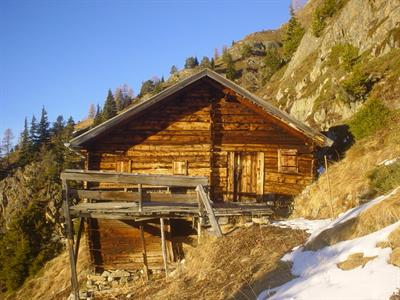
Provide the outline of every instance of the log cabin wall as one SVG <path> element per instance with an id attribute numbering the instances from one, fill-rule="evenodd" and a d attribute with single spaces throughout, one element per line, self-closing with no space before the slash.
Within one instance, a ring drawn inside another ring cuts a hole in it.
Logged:
<path id="1" fill-rule="evenodd" d="M 231 90 L 211 83 L 206 80 L 201 81 L 186 88 L 172 99 L 168 99 L 129 121 L 121 125 L 87 145 L 88 151 L 88 169 L 153 174 L 168 174 L 209 176 L 213 201 L 235 201 L 257 199 L 265 199 L 264 195 L 278 194 L 289 195 L 296 195 L 315 178 L 314 148 L 312 141 L 289 126 L 276 120 L 247 100 L 235 95 Z M 285 166 L 285 162 L 293 164 L 292 168 Z M 241 175 L 243 180 L 239 183 Z"/>
<path id="2" fill-rule="evenodd" d="M 269 115 L 247 101 L 225 90 L 225 96 L 212 103 L 212 110 L 213 152 L 211 185 L 212 185 L 215 199 L 223 199 L 227 201 L 235 201 L 260 199 L 267 200 L 272 195 L 297 195 L 302 189 L 313 181 L 315 175 L 314 152 L 315 147 L 311 140 L 301 135 L 288 126 L 278 122 Z M 291 168 L 280 166 L 288 156 L 286 154 L 291 154 L 292 161 L 287 162 L 296 166 Z M 241 176 L 241 182 L 237 182 L 237 176 Z"/>
<path id="3" fill-rule="evenodd" d="M 178 96 L 153 108 L 152 110 L 117 128 L 107 135 L 88 146 L 91 148 L 89 158 L 89 169 L 152 174 L 174 174 L 174 171 L 180 175 L 205 176 L 210 176 L 210 104 L 209 100 L 211 96 L 208 89 L 199 87 L 182 96 Z"/>
<path id="4" fill-rule="evenodd" d="M 87 150 L 87 166 L 89 170 L 98 170 L 153 174 L 171 174 L 208 176 L 211 187 L 211 196 L 213 201 L 244 201 L 265 200 L 274 194 L 296 195 L 308 184 L 312 181 L 315 173 L 313 142 L 290 127 L 277 121 L 259 108 L 225 88 L 211 83 L 206 80 L 202 80 L 185 88 L 178 94 L 157 104 L 141 114 L 107 132 L 85 146 Z M 96 266 L 100 268 L 111 268 L 134 269 L 140 265 L 141 244 L 139 232 L 136 225 L 116 220 L 92 220 L 88 227 L 92 238 L 91 253 Z M 161 266 L 160 236 L 146 229 L 146 245 L 149 249 L 151 267 Z M 170 249 L 177 247 L 174 235 L 170 235 Z"/>

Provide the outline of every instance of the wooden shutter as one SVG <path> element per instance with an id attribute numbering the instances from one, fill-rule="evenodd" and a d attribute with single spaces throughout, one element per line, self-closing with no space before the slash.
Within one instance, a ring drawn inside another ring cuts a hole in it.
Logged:
<path id="1" fill-rule="evenodd" d="M 278 171 L 284 173 L 298 173 L 298 154 L 297 149 L 279 149 L 278 152 Z"/>
<path id="2" fill-rule="evenodd" d="M 188 162 L 186 161 L 174 161 L 173 164 L 173 175 L 188 175 Z"/>

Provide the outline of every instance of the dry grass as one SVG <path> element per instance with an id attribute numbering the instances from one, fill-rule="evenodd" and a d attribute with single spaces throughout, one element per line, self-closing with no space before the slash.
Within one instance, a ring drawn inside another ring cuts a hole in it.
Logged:
<path id="1" fill-rule="evenodd" d="M 253 226 L 249 228 L 236 230 L 230 236 L 226 236 L 220 239 L 210 239 L 191 251 L 181 269 L 175 272 L 175 276 L 166 280 L 161 276 L 153 277 L 150 283 L 136 282 L 129 286 L 108 292 L 96 293 L 94 299 L 125 299 L 127 294 L 132 294 L 131 299 L 255 299 L 260 292 L 268 288 L 280 285 L 292 279 L 290 270 L 291 266 L 280 261 L 281 257 L 295 246 L 303 243 L 307 235 L 303 231 L 274 227 L 265 227 Z"/>
<path id="2" fill-rule="evenodd" d="M 393 231 L 389 236 L 388 241 L 390 246 L 393 250 L 391 254 L 389 262 L 394 265 L 400 267 L 400 227 L 399 227 Z"/>
<path id="3" fill-rule="evenodd" d="M 369 261 L 374 259 L 377 256 L 369 257 L 364 257 L 364 253 L 356 253 L 349 255 L 347 259 L 344 261 L 337 264 L 338 268 L 339 268 L 345 271 L 351 270 L 356 268 L 360 266 L 364 267 Z"/>
<path id="4" fill-rule="evenodd" d="M 75 125 L 75 130 L 80 131 L 78 130 L 83 130 L 89 128 L 93 123 L 93 119 L 91 118 L 87 118 L 79 122 Z"/>
<path id="5" fill-rule="evenodd" d="M 345 158 L 341 161 L 334 164 L 329 167 L 329 174 L 332 190 L 333 207 L 334 217 L 336 217 L 341 213 L 360 204 L 367 197 L 369 197 L 369 182 L 368 175 L 382 160 L 400 157 L 400 123 L 397 117 L 389 126 L 375 135 L 367 138 L 356 143 L 347 153 Z M 318 181 L 309 187 L 300 195 L 295 199 L 293 217 L 303 217 L 312 219 L 327 218 L 331 217 L 331 205 L 327 177 L 324 173 Z"/>
<path id="6" fill-rule="evenodd" d="M 57 257 L 47 263 L 39 273 L 33 278 L 28 279 L 16 293 L 7 297 L 6 300 L 17 300 L 21 299 L 40 300 L 63 300 L 67 298 L 71 291 L 70 287 L 69 254 L 65 251 Z M 85 280 L 88 273 L 89 265 L 89 260 L 85 237 L 82 237 L 77 266 L 78 270 L 78 279 L 81 283 Z"/>
<path id="7" fill-rule="evenodd" d="M 315 238 L 306 245 L 306 248 L 310 250 L 317 250 L 329 245 L 333 245 L 341 241 L 354 239 L 374 232 L 388 226 L 396 222 L 400 219 L 400 189 L 397 189 L 390 197 L 364 211 L 358 216 L 322 232 Z"/>

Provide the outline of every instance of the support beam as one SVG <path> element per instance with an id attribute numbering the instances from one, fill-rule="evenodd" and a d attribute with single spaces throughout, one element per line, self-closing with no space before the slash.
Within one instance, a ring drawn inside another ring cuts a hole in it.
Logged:
<path id="1" fill-rule="evenodd" d="M 79 226 L 76 239 L 74 255 L 75 261 L 75 265 L 77 264 L 78 258 L 79 249 L 80 245 L 80 241 L 82 233 L 84 226 L 84 218 L 81 217 L 79 220 Z"/>
<path id="2" fill-rule="evenodd" d="M 67 237 L 67 246 L 69 253 L 70 266 L 71 276 L 71 280 L 72 288 L 75 298 L 75 300 L 79 300 L 79 289 L 77 275 L 75 258 L 74 247 L 74 239 L 72 227 L 72 222 L 70 214 L 69 207 L 68 188 L 66 180 L 63 180 L 62 183 L 64 193 L 64 210 L 65 222 L 65 226 Z"/>
<path id="3" fill-rule="evenodd" d="M 211 200 L 210 200 L 208 195 L 205 191 L 203 187 L 203 186 L 200 185 L 196 187 L 196 191 L 197 191 L 201 200 L 201 201 L 205 208 L 212 227 L 217 237 L 222 237 L 223 235 L 220 227 L 218 222 L 215 217 L 215 214 L 211 205 Z"/>
<path id="4" fill-rule="evenodd" d="M 168 275 L 168 268 L 167 255 L 166 246 L 165 235 L 164 218 L 160 218 L 160 222 L 161 238 L 162 254 L 163 258 L 164 268 L 166 275 L 167 277 Z"/>
<path id="5" fill-rule="evenodd" d="M 144 272 L 147 282 L 149 279 L 149 271 L 147 258 L 147 254 L 145 242 L 144 235 L 144 226 L 142 225 L 140 225 L 140 235 L 142 247 L 142 252 L 143 262 Z"/>
<path id="6" fill-rule="evenodd" d="M 143 210 L 143 197 L 142 184 L 138 184 L 138 188 L 139 200 L 139 212 L 142 212 Z"/>

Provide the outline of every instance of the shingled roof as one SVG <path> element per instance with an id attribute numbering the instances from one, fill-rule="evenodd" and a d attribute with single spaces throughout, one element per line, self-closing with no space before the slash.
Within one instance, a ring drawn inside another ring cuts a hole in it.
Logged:
<path id="1" fill-rule="evenodd" d="M 215 72 L 209 69 L 205 69 L 189 77 L 184 79 L 147 100 L 138 103 L 127 110 L 74 138 L 70 142 L 69 147 L 76 149 L 81 148 L 83 144 L 97 137 L 101 134 L 105 132 L 124 121 L 133 117 L 139 113 L 145 110 L 180 91 L 184 88 L 204 78 L 209 78 L 226 87 L 255 104 L 272 116 L 315 141 L 316 144 L 320 146 L 331 146 L 333 141 L 324 135 L 301 122 L 285 112 L 280 110 L 271 104 Z"/>

